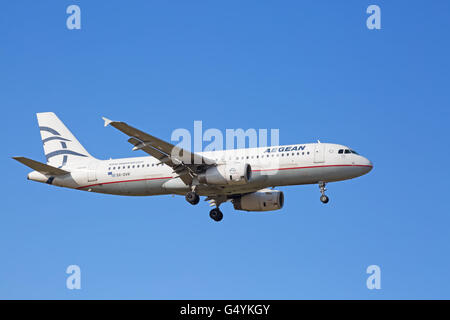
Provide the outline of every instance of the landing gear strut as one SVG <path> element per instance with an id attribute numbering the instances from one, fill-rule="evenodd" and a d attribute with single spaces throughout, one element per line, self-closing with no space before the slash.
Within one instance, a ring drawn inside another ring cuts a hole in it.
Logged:
<path id="1" fill-rule="evenodd" d="M 185 197 L 188 202 L 193 205 L 195 205 L 199 203 L 200 199 L 199 195 L 194 191 L 191 191 L 187 193 Z"/>
<path id="2" fill-rule="evenodd" d="M 210 211 L 210 216 L 214 221 L 218 222 L 222 220 L 223 218 L 223 214 L 220 210 L 219 208 L 215 208 Z"/>
<path id="3" fill-rule="evenodd" d="M 329 200 L 328 196 L 325 195 L 325 191 L 328 190 L 325 188 L 326 184 L 325 182 L 320 181 L 319 183 L 319 187 L 321 194 L 320 201 L 325 204 L 329 202 Z"/>

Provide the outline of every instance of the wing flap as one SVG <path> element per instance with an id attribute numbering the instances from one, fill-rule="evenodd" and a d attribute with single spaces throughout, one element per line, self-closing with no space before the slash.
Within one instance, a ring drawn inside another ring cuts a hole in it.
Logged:
<path id="1" fill-rule="evenodd" d="M 192 176 L 188 168 L 184 166 L 181 162 L 176 159 L 172 159 L 170 156 L 159 150 L 154 148 L 151 146 L 133 137 L 127 140 L 135 146 L 132 150 L 141 150 L 147 153 L 157 159 L 161 162 L 173 168 L 174 172 L 178 174 L 180 178 L 184 183 L 188 185 L 192 183 Z"/>
<path id="2" fill-rule="evenodd" d="M 135 146 L 132 150 L 141 150 L 154 157 L 163 163 L 171 167 L 174 171 L 185 184 L 189 185 L 193 182 L 193 177 L 197 174 L 198 170 L 202 170 L 206 167 L 215 165 L 215 162 L 198 154 L 192 153 L 144 132 L 129 125 L 123 122 L 113 121 L 103 117 L 106 126 L 110 125 L 129 136 L 128 142 Z"/>
<path id="3" fill-rule="evenodd" d="M 110 125 L 134 139 L 132 141 L 128 141 L 137 147 L 137 149 L 141 149 L 146 152 L 149 150 L 136 144 L 135 145 L 136 141 L 142 142 L 145 146 L 154 148 L 172 159 L 175 158 L 171 155 L 176 155 L 176 158 L 181 158 L 180 161 L 183 160 L 187 164 L 199 164 L 197 165 L 205 164 L 212 165 L 216 163 L 212 160 L 197 154 L 188 151 L 144 132 L 129 125 L 124 122 L 113 121 L 103 117 L 103 119 L 105 122 L 105 126 Z"/>

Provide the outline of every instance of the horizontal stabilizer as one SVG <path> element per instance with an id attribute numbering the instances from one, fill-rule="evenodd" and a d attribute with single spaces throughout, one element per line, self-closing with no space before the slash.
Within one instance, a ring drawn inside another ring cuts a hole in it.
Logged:
<path id="1" fill-rule="evenodd" d="M 68 173 L 70 172 L 39 162 L 28 158 L 22 157 L 13 157 L 13 159 L 29 167 L 34 170 L 47 175 L 63 175 Z"/>

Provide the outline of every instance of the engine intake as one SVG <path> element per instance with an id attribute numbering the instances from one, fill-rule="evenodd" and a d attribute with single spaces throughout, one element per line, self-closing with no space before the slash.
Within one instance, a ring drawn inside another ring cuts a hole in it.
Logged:
<path id="1" fill-rule="evenodd" d="M 251 178 L 252 172 L 250 164 L 235 162 L 231 163 L 227 163 L 222 165 L 215 166 L 208 169 L 205 172 L 198 175 L 199 182 L 214 185 L 235 185 L 244 184 L 248 182 Z"/>
<path id="2" fill-rule="evenodd" d="M 277 210 L 282 208 L 284 203 L 284 195 L 282 191 L 276 190 L 264 189 L 242 196 L 239 198 L 233 200 L 233 205 L 236 210 L 251 211 L 268 211 Z"/>

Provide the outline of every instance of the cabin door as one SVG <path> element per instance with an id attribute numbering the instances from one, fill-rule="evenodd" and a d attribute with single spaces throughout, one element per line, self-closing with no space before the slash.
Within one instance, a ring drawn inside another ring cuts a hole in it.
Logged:
<path id="1" fill-rule="evenodd" d="M 88 182 L 92 182 L 97 181 L 96 171 L 97 167 L 97 163 L 90 163 L 88 169 Z"/>
<path id="2" fill-rule="evenodd" d="M 325 161 L 325 144 L 319 143 L 318 142 L 315 146 L 314 155 L 314 162 L 317 163 L 321 163 Z"/>

